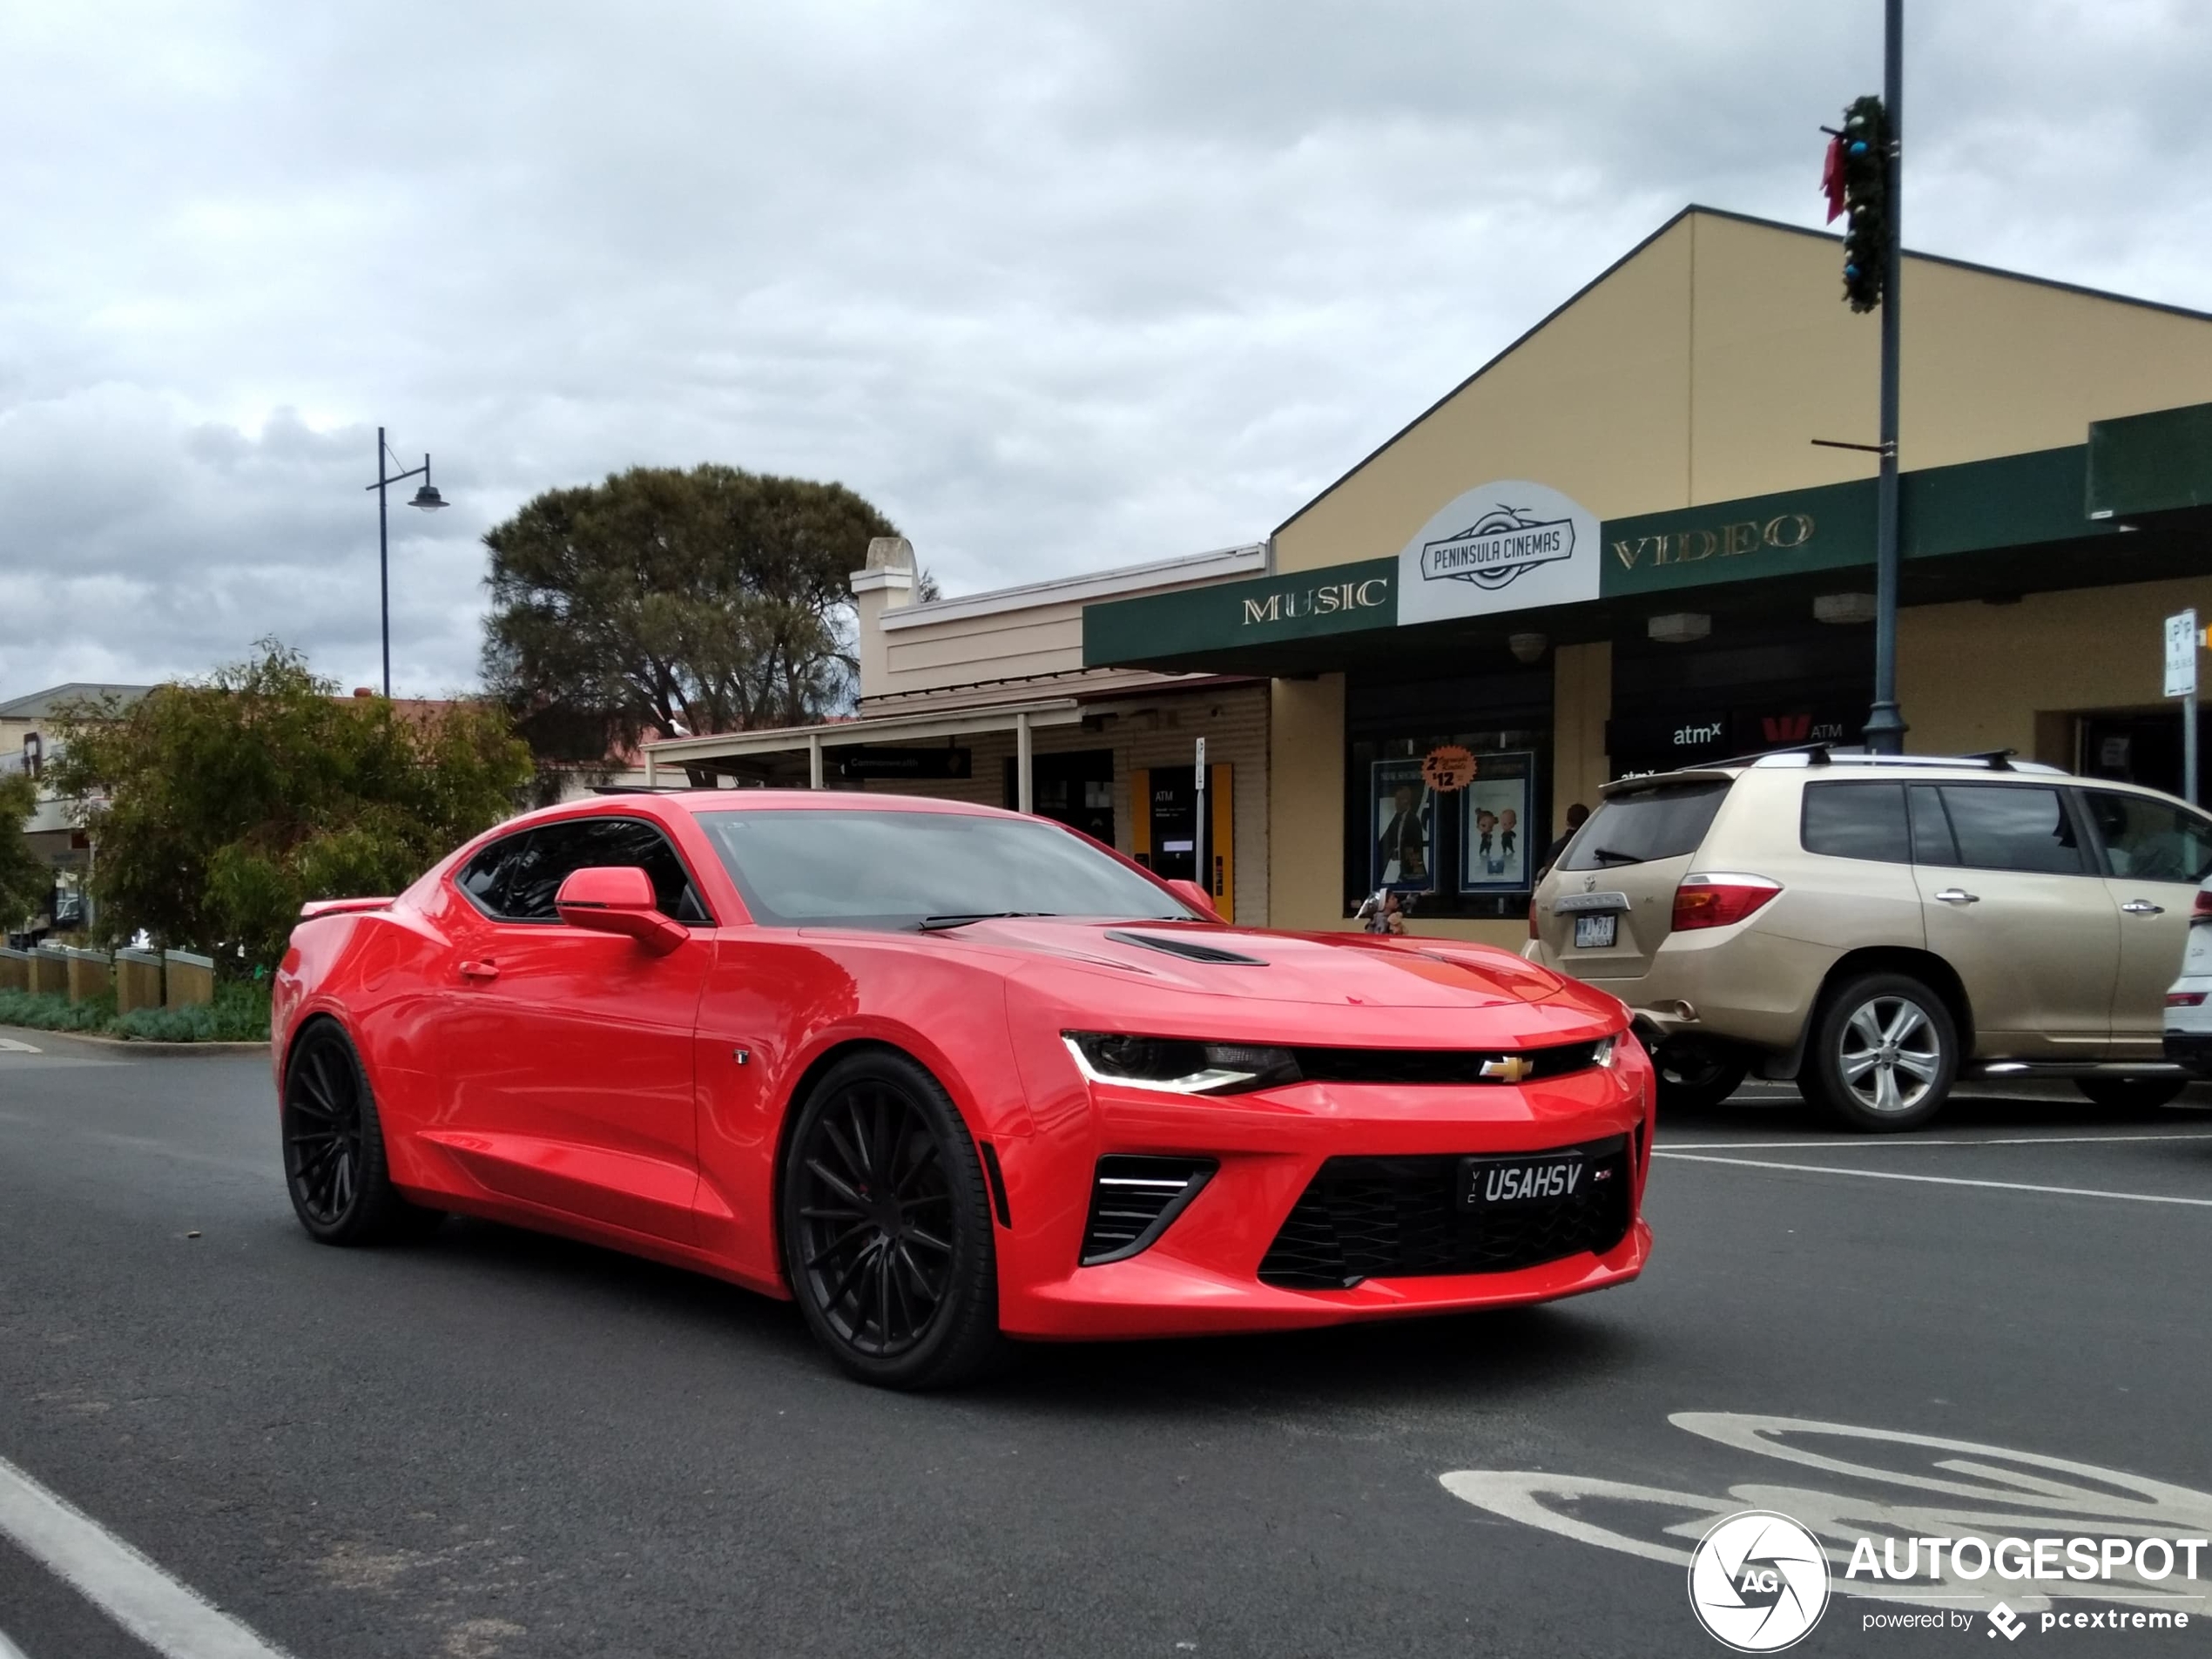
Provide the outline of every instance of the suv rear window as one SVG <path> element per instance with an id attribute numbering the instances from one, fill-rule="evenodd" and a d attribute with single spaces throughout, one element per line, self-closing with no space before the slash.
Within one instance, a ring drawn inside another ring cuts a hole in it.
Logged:
<path id="1" fill-rule="evenodd" d="M 1730 788 L 1727 779 L 1661 786 L 1605 799 L 1579 833 L 1560 863 L 1567 870 L 1596 870 L 1691 854 L 1701 844 Z"/>

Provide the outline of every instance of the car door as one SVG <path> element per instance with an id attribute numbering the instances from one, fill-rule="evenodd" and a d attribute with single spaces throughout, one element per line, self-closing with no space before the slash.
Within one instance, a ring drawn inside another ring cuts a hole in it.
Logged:
<path id="1" fill-rule="evenodd" d="M 2114 1059 L 2161 1058 L 2164 992 L 2182 970 L 2197 885 L 2212 867 L 2212 820 L 2179 803 L 2128 791 L 2084 789 L 2079 795 L 2096 836 L 2104 863 L 2103 889 L 2117 919 L 2120 949 L 2110 1018 Z"/>
<path id="2" fill-rule="evenodd" d="M 658 827 L 642 819 L 604 814 L 541 825 L 488 846 L 455 873 L 458 903 L 441 1047 L 444 1110 L 433 1138 L 496 1193 L 638 1233 L 690 1243 L 698 1177 L 692 1035 L 713 948 L 711 921 L 677 851 Z M 562 881 L 577 867 L 640 865 L 652 876 L 659 908 L 692 930 L 676 950 L 658 956 L 623 937 L 570 927 L 559 921 L 553 902 Z"/>
<path id="3" fill-rule="evenodd" d="M 2096 1058 L 2109 1042 L 2112 998 L 2120 958 L 2120 922 L 2063 789 L 2051 783 L 1995 782 L 1915 785 L 1910 790 L 1915 862 L 1928 948 L 1948 961 L 1962 980 L 1973 1016 L 1977 1052 L 1982 1055 Z"/>

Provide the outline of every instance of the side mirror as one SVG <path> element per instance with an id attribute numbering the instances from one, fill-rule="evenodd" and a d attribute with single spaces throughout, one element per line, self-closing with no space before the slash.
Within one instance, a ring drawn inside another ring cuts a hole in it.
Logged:
<path id="1" fill-rule="evenodd" d="M 1184 879 L 1172 879 L 1166 883 L 1176 896 L 1207 917 L 1218 922 L 1224 920 L 1211 897 L 1197 882 Z"/>
<path id="2" fill-rule="evenodd" d="M 628 936 L 653 954 L 668 954 L 689 938 L 686 928 L 658 911 L 651 880 L 643 867 L 588 867 L 575 870 L 563 881 L 556 897 L 556 910 L 562 922 L 581 929 Z"/>

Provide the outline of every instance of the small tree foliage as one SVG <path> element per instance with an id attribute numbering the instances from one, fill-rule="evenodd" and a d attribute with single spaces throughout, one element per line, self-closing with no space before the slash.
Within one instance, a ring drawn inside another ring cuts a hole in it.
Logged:
<path id="1" fill-rule="evenodd" d="M 460 703 L 417 715 L 381 698 L 339 698 L 334 684 L 313 675 L 300 652 L 265 639 L 256 658 L 223 668 L 202 683 L 162 685 L 128 709 L 95 701 L 63 711 L 63 751 L 48 770 L 55 786 L 75 800 L 93 842 L 92 886 L 103 931 L 118 939 L 144 929 L 158 941 L 261 967 L 275 964 L 307 899 L 396 894 L 455 845 L 511 813 L 532 768 L 502 710 Z"/>

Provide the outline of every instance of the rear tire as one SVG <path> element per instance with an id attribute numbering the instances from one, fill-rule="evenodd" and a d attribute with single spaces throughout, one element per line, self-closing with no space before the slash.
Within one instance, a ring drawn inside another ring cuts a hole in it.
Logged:
<path id="1" fill-rule="evenodd" d="M 2177 1097 L 2187 1086 L 2188 1079 L 2161 1077 L 2089 1077 L 2076 1078 L 2076 1087 L 2088 1101 L 2106 1109 L 2121 1110 L 2146 1109 L 2164 1106 Z"/>
<path id="2" fill-rule="evenodd" d="M 1697 1111 L 1717 1106 L 1729 1099 L 1745 1081 L 1749 1066 L 1703 1044 L 1679 1040 L 1661 1044 L 1652 1057 L 1656 1082 L 1658 1109 L 1666 1111 Z"/>
<path id="3" fill-rule="evenodd" d="M 390 1180 L 381 1122 L 364 1068 L 349 1037 L 334 1019 L 319 1019 L 300 1034 L 288 1060 L 280 1114 L 287 1187 L 297 1217 L 311 1238 L 327 1245 L 358 1245 L 420 1238 L 437 1229 L 442 1214 L 415 1206 L 401 1196 Z"/>
<path id="4" fill-rule="evenodd" d="M 1836 988 L 1822 1003 L 1804 1061 L 1800 1081 L 1802 1091 L 1851 1129 L 1874 1133 L 1905 1131 L 1923 1126 L 1942 1109 L 1956 1079 L 1960 1051 L 1956 1026 L 1946 1003 L 1925 983 L 1904 974 L 1876 973 L 1859 976 Z"/>
<path id="5" fill-rule="evenodd" d="M 779 1228 L 787 1280 L 810 1330 L 849 1375 L 880 1386 L 918 1390 L 954 1386 L 992 1370 L 1007 1351 L 999 1326 L 992 1209 L 976 1146 L 948 1096 L 930 1073 L 901 1054 L 880 1050 L 855 1054 L 833 1066 L 801 1104 L 787 1144 L 781 1185 Z"/>

